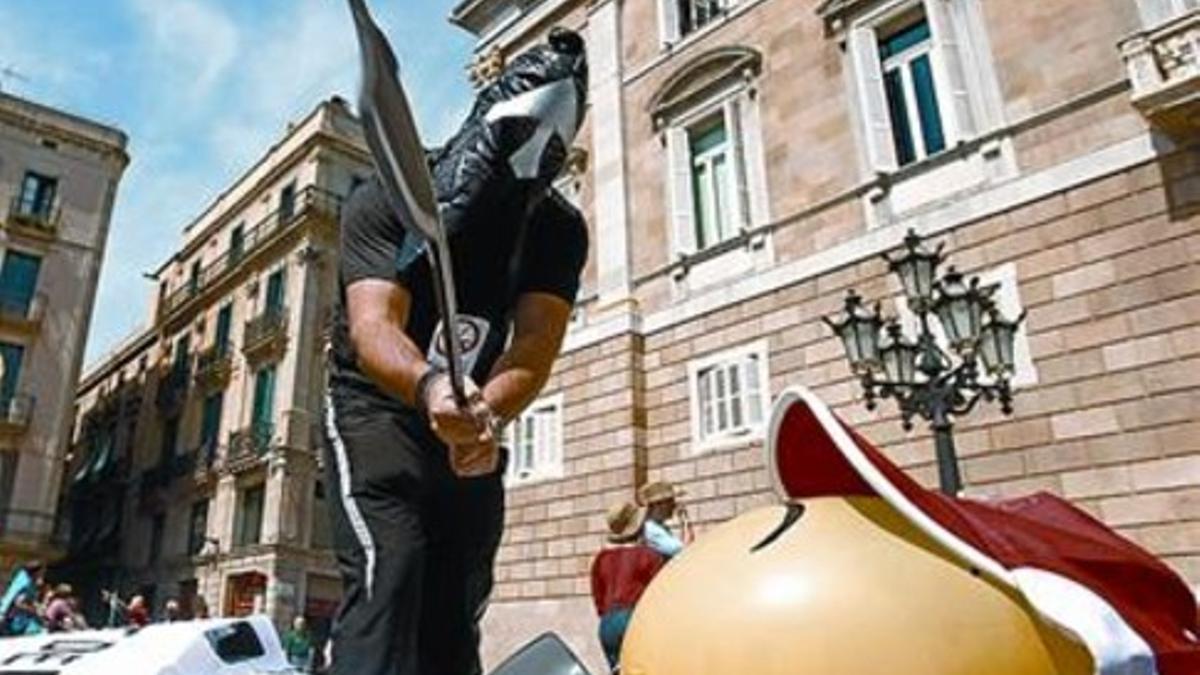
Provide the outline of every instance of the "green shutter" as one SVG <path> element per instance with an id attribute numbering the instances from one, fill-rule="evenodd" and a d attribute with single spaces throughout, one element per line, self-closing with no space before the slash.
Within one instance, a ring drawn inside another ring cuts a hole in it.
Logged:
<path id="1" fill-rule="evenodd" d="M 267 443 L 273 430 L 272 420 L 274 409 L 275 379 L 275 369 L 273 365 L 259 371 L 256 377 L 252 424 L 252 431 L 254 439 L 256 445 Z"/>
<path id="2" fill-rule="evenodd" d="M 41 261 L 38 257 L 10 250 L 5 254 L 3 266 L 0 270 L 0 302 L 6 310 L 26 317 L 35 294 Z"/>
<path id="3" fill-rule="evenodd" d="M 0 381 L 0 402 L 6 405 L 17 393 L 22 366 L 24 347 L 20 345 L 5 343 L 0 343 L 0 357 L 3 361 L 4 370 L 3 377 Z"/>
<path id="4" fill-rule="evenodd" d="M 268 312 L 275 312 L 283 309 L 284 297 L 284 269 L 281 268 L 270 275 L 268 279 L 266 299 L 266 307 Z"/>
<path id="5" fill-rule="evenodd" d="M 217 320 L 216 335 L 216 348 L 219 355 L 225 355 L 228 351 L 231 336 L 232 314 L 232 305 L 225 305 L 219 312 Z"/>
<path id="6" fill-rule="evenodd" d="M 223 401 L 223 393 L 216 393 L 205 400 L 202 416 L 201 447 L 207 453 L 211 453 L 218 441 L 222 415 Z"/>
<path id="7" fill-rule="evenodd" d="M 176 347 L 174 355 L 173 373 L 177 376 L 181 376 L 187 372 L 190 353 L 190 335 L 185 333 L 176 343 Z"/>
<path id="8" fill-rule="evenodd" d="M 941 151 L 946 147 L 941 117 L 929 56 L 923 55 L 912 62 L 910 66 L 920 119 L 920 123 L 926 154 L 931 155 Z"/>

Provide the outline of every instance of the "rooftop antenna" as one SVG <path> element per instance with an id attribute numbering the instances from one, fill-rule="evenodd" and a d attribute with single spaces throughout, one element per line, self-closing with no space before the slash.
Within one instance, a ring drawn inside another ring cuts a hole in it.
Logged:
<path id="1" fill-rule="evenodd" d="M 0 92 L 5 91 L 5 85 L 7 80 L 13 80 L 27 83 L 31 80 L 11 65 L 0 65 Z"/>

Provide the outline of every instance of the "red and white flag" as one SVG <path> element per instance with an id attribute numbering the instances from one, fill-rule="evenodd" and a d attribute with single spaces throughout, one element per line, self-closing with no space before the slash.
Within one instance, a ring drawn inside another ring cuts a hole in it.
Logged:
<path id="1" fill-rule="evenodd" d="M 1162 562 L 1061 498 L 1045 493 L 998 502 L 949 497 L 922 487 L 890 462 L 884 454 L 840 420 L 809 390 L 795 387 L 785 392 L 775 406 L 768 442 L 768 454 L 776 490 L 785 500 L 834 496 L 879 496 L 959 560 L 999 583 L 1019 591 L 1048 622 L 1071 633 L 1090 650 L 1098 675 L 1200 675 L 1200 648 L 1196 601 L 1185 582 Z"/>

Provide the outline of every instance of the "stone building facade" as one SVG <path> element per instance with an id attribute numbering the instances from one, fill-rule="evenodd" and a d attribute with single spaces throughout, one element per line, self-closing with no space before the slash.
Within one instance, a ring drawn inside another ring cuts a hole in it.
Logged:
<path id="1" fill-rule="evenodd" d="M 319 465 L 323 349 L 334 289 L 337 220 L 342 200 L 354 183 L 370 174 L 370 161 L 356 121 L 343 101 L 334 98 L 316 107 L 185 228 L 179 250 L 155 272 L 156 287 L 147 326 L 90 369 L 79 384 L 70 489 L 62 510 L 70 518 L 70 557 L 58 572 L 89 592 L 84 601 L 97 612 L 100 588 L 147 594 L 157 612 L 166 598 L 179 597 L 186 614 L 198 611 L 201 597 L 211 614 L 230 615 L 265 612 L 283 626 L 296 614 L 307 614 L 318 631 L 324 630 L 340 596 L 340 585 L 329 549 L 330 537 Z"/>
<path id="2" fill-rule="evenodd" d="M 1192 0 L 986 1 L 977 0 L 644 0 L 467 0 L 451 19 L 477 36 L 476 80 L 558 24 L 580 30 L 587 38 L 591 71 L 590 114 L 578 141 L 587 169 L 562 181 L 588 215 L 592 245 L 584 291 L 564 353 L 534 412 L 518 423 L 496 593 L 486 621 L 485 654 L 491 663 L 543 629 L 557 630 L 600 671 L 587 571 L 603 540 L 605 508 L 648 480 L 665 478 L 682 485 L 700 531 L 772 499 L 763 457 L 763 428 L 772 395 L 793 384 L 808 385 L 915 477 L 935 484 L 934 446 L 927 432 L 904 433 L 890 404 L 868 413 L 838 342 L 819 318 L 838 314 L 848 288 L 891 304 L 901 293 L 878 254 L 897 248 L 909 228 L 944 243 L 958 269 L 999 284 L 1002 307 L 1029 310 L 1018 344 L 1016 411 L 1010 418 L 987 406 L 958 421 L 956 437 L 968 495 L 999 496 L 1046 490 L 1065 496 L 1158 555 L 1200 590 L 1200 171 L 1197 41 L 1200 11 Z"/>
<path id="3" fill-rule="evenodd" d="M 52 560 L 62 554 L 61 538 L 55 528 L 55 515 L 70 432 L 74 387 L 79 377 L 116 192 L 128 160 L 126 135 L 118 129 L 0 92 L 0 365 L 0 551 L 0 573 L 5 579 L 14 566 L 34 560 Z"/>

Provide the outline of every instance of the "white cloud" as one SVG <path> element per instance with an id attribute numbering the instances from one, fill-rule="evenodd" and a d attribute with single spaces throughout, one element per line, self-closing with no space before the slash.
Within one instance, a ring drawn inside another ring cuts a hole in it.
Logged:
<path id="1" fill-rule="evenodd" d="M 140 273 L 156 269 L 179 244 L 182 228 L 283 134 L 288 122 L 297 121 L 322 100 L 336 93 L 355 101 L 358 87 L 358 51 L 349 11 L 342 0 L 122 0 L 127 10 L 122 44 L 62 39 L 64 48 L 54 54 L 65 63 L 108 75 L 87 98 L 114 102 L 120 124 L 130 132 L 132 163 L 121 186 L 88 349 L 91 361 L 146 317 L 141 303 L 155 291 Z M 373 4 L 406 70 L 403 74 L 428 143 L 438 142 L 456 128 L 471 103 L 462 65 L 469 56 L 470 37 L 445 23 L 451 0 L 394 3 L 377 0 Z M 5 1 L 0 0 L 0 26 L 5 24 Z M 7 46 L 0 34 L 0 63 Z M 94 51 L 103 55 L 93 61 L 86 56 Z M 77 0 L 48 0 L 60 4 Z"/>
<path id="2" fill-rule="evenodd" d="M 324 0 L 297 0 L 287 3 L 285 11 L 272 15 L 270 21 L 257 28 L 253 48 L 245 51 L 225 90 L 226 105 L 221 108 L 219 118 L 213 121 L 206 139 L 212 153 L 230 177 L 253 162 L 284 130 L 288 122 L 298 120 L 320 101 L 335 93 L 347 94 L 355 88 L 356 58 L 354 38 L 347 11 L 343 4 Z"/>
<path id="3" fill-rule="evenodd" d="M 200 0 L 130 0 L 130 6 L 142 23 L 142 31 L 151 38 L 153 56 L 163 59 L 156 63 L 161 75 L 169 78 L 165 84 L 177 94 L 184 94 L 188 102 L 199 101 L 208 95 L 238 57 L 239 33 L 237 26 L 225 13 L 214 4 Z"/>

